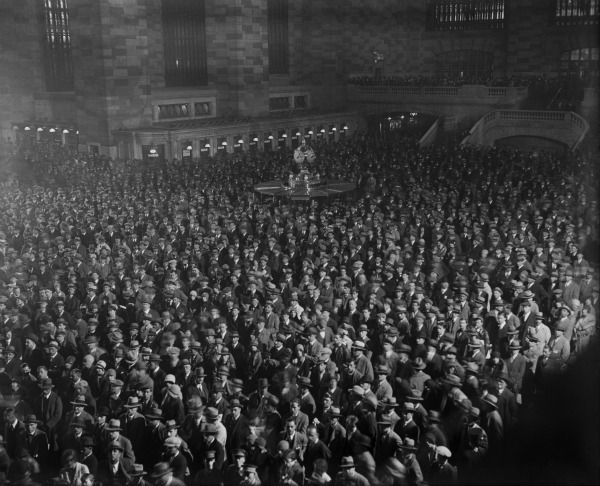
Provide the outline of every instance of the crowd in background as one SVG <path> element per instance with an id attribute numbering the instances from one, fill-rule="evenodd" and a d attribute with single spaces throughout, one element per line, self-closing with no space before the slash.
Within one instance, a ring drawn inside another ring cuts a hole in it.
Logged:
<path id="1" fill-rule="evenodd" d="M 358 195 L 303 204 L 257 196 L 253 184 L 274 179 L 285 180 L 293 167 L 290 152 L 248 154 L 204 162 L 173 161 L 162 164 L 75 155 L 31 147 L 19 162 L 30 169 L 27 177 L 7 177 L 0 185 L 0 389 L 3 414 L 0 445 L 0 475 L 6 484 L 131 485 L 328 485 L 405 485 L 481 483 L 491 471 L 510 468 L 520 452 L 517 433 L 554 392 L 553 386 L 596 339 L 598 303 L 598 168 L 589 157 L 446 145 L 419 148 L 412 137 L 391 136 L 384 140 L 358 135 L 348 140 L 317 147 L 316 171 L 324 178 L 356 182 Z"/>
<path id="2" fill-rule="evenodd" d="M 471 75 L 462 73 L 462 75 L 446 75 L 442 74 L 433 76 L 415 75 L 383 75 L 379 76 L 371 75 L 354 75 L 349 77 L 348 83 L 352 85 L 360 85 L 367 86 L 371 85 L 382 86 L 420 86 L 424 87 L 447 86 L 480 85 L 503 87 L 527 87 L 533 82 L 535 78 L 514 77 L 504 78 L 500 78 L 489 75 Z"/>

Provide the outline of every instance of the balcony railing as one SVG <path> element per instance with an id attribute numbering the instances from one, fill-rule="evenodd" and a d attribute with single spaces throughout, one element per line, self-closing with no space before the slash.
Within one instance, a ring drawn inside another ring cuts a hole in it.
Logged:
<path id="1" fill-rule="evenodd" d="M 566 144 L 571 150 L 577 149 L 589 131 L 589 123 L 582 117 L 576 113 L 569 111 L 544 111 L 522 110 L 498 110 L 486 114 L 474 125 L 462 142 L 463 144 L 492 145 L 497 139 L 516 135 L 535 136 L 553 139 Z"/>

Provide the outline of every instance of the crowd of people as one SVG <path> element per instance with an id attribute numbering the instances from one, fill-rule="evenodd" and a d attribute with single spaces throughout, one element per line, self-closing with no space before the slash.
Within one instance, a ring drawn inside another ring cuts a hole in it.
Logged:
<path id="1" fill-rule="evenodd" d="M 434 76 L 414 75 L 353 75 L 348 78 L 348 83 L 352 85 L 372 86 L 410 86 L 423 87 L 477 85 L 482 85 L 500 87 L 527 87 L 533 82 L 533 78 L 526 78 L 514 76 L 507 78 L 501 78 L 490 75 L 473 74 L 473 75 L 463 73 L 460 75 L 442 74 Z"/>
<path id="2" fill-rule="evenodd" d="M 264 180 L 286 180 L 293 163 L 290 152 L 246 154 L 203 163 L 175 161 L 160 164 L 53 153 L 34 145 L 21 154 L 19 165 L 29 168 L 28 178 L 8 177 L 0 184 L 0 386 L 3 427 L 0 442 L 0 474 L 3 484 L 124 485 L 407 485 L 480 483 L 488 471 L 512 467 L 520 425 L 553 391 L 553 384 L 595 340 L 598 308 L 598 216 L 596 195 L 598 168 L 586 157 L 448 145 L 419 148 L 413 138 L 393 135 L 383 140 L 358 134 L 350 139 L 316 147 L 317 169 L 323 178 L 356 181 L 360 194 L 338 200 L 301 203 L 255 196 L 252 185 Z"/>

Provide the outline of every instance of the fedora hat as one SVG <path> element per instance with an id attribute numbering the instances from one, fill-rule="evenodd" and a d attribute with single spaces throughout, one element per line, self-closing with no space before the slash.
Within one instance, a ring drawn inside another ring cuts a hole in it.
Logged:
<path id="1" fill-rule="evenodd" d="M 341 412 L 339 407 L 332 406 L 327 413 L 331 417 L 338 417 L 338 418 L 342 416 Z"/>
<path id="2" fill-rule="evenodd" d="M 426 365 L 422 357 L 418 356 L 420 357 L 416 357 L 413 363 L 413 368 L 417 370 L 424 370 L 426 367 Z"/>
<path id="3" fill-rule="evenodd" d="M 171 472 L 172 470 L 168 463 L 164 462 L 159 462 L 153 466 L 152 472 L 150 473 L 150 477 L 154 479 L 157 479 L 162 477 Z"/>
<path id="4" fill-rule="evenodd" d="M 377 365 L 375 372 L 376 375 L 388 375 L 390 372 L 390 370 L 387 364 L 379 364 L 381 365 Z"/>
<path id="5" fill-rule="evenodd" d="M 108 450 L 120 450 L 121 452 L 124 450 L 123 446 L 118 442 L 120 441 L 114 441 L 109 444 Z M 106 430 L 108 430 L 107 428 Z"/>
<path id="6" fill-rule="evenodd" d="M 140 464 L 134 464 L 133 463 L 132 468 L 129 472 L 130 475 L 135 477 L 147 475 L 148 473 L 144 470 L 144 466 Z"/>
<path id="7" fill-rule="evenodd" d="M 509 344 L 509 349 L 512 350 L 519 350 L 522 348 L 521 343 L 517 340 L 514 341 Z"/>
<path id="8" fill-rule="evenodd" d="M 366 346 L 364 342 L 358 340 L 353 342 L 352 347 L 354 349 L 356 349 L 364 351 L 366 348 Z"/>
<path id="9" fill-rule="evenodd" d="M 179 427 L 179 426 L 176 421 L 177 420 L 171 419 L 170 419 L 165 422 L 166 429 L 169 430 L 178 429 Z"/>
<path id="10" fill-rule="evenodd" d="M 475 375 L 479 375 L 479 365 L 476 363 L 472 361 L 467 361 L 465 364 L 465 373 L 469 373 Z"/>
<path id="11" fill-rule="evenodd" d="M 404 439 L 404 441 L 398 446 L 402 449 L 410 451 L 416 451 L 417 449 L 414 439 L 408 437 Z"/>
<path id="12" fill-rule="evenodd" d="M 119 419 L 110 419 L 109 422 L 105 428 L 105 430 L 110 431 L 120 431 L 122 430 L 121 425 L 121 423 Z"/>
<path id="13" fill-rule="evenodd" d="M 138 397 L 136 396 L 130 396 L 127 401 L 127 403 L 123 406 L 126 408 L 135 408 L 141 406 L 141 404 Z"/>
<path id="14" fill-rule="evenodd" d="M 487 394 L 483 399 L 486 403 L 490 405 L 494 408 L 497 408 L 498 404 L 498 399 L 495 395 L 491 394 Z"/>
<path id="15" fill-rule="evenodd" d="M 145 418 L 152 420 L 162 420 L 162 410 L 159 408 L 152 408 L 149 412 L 145 414 Z"/>
<path id="16" fill-rule="evenodd" d="M 391 417 L 388 415 L 382 415 L 380 419 L 380 420 L 377 421 L 377 424 L 383 425 L 388 426 L 386 425 L 391 425 L 392 423 Z"/>
<path id="17" fill-rule="evenodd" d="M 82 417 L 76 417 L 74 418 L 73 418 L 70 424 L 71 427 L 76 427 L 85 428 L 85 424 L 86 425 Z"/>
<path id="18" fill-rule="evenodd" d="M 26 424 L 33 423 L 40 424 L 43 422 L 37 418 L 35 414 L 30 414 L 26 416 L 23 421 Z"/>
<path id="19" fill-rule="evenodd" d="M 181 438 L 174 436 L 176 437 L 169 437 L 165 440 L 163 445 L 166 447 L 174 447 L 178 448 L 181 446 L 182 442 Z"/>
<path id="20" fill-rule="evenodd" d="M 398 403 L 395 396 L 391 396 L 386 398 L 378 403 L 378 406 L 385 409 L 386 408 L 394 408 L 398 406 Z"/>
<path id="21" fill-rule="evenodd" d="M 428 419 L 430 423 L 439 423 L 440 421 L 440 414 L 438 411 L 434 410 L 430 410 L 428 413 Z"/>
<path id="22" fill-rule="evenodd" d="M 217 433 L 217 429 L 216 425 L 211 423 L 206 423 L 202 428 L 202 433 L 206 435 L 216 435 Z"/>
<path id="23" fill-rule="evenodd" d="M 311 388 L 312 386 L 311 382 L 309 377 L 303 376 L 299 376 L 297 379 L 297 384 L 304 387 Z"/>
<path id="24" fill-rule="evenodd" d="M 75 407 L 86 407 L 87 405 L 83 396 L 79 396 L 74 400 L 69 403 Z"/>
<path id="25" fill-rule="evenodd" d="M 454 374 L 450 374 L 448 375 L 442 379 L 442 382 L 453 387 L 460 387 L 461 385 L 461 381 L 459 377 Z"/>
<path id="26" fill-rule="evenodd" d="M 218 417 L 219 414 L 217 409 L 213 407 L 208 407 L 205 412 L 205 414 L 206 420 L 211 421 L 215 421 L 219 418 Z"/>
<path id="27" fill-rule="evenodd" d="M 362 403 L 365 405 L 369 405 L 373 410 L 376 410 L 377 406 L 377 399 L 375 395 L 371 393 L 363 395 L 362 399 Z"/>
<path id="28" fill-rule="evenodd" d="M 415 412 L 415 407 L 414 403 L 408 401 L 404 403 L 403 407 L 403 411 L 410 412 Z"/>
<path id="29" fill-rule="evenodd" d="M 39 386 L 43 389 L 46 390 L 53 388 L 54 386 L 51 379 L 50 378 L 46 378 L 42 380 L 41 381 Z"/>

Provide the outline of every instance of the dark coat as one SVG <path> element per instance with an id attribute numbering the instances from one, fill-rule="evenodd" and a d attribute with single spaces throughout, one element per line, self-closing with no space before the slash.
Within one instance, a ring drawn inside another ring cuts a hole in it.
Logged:
<path id="1" fill-rule="evenodd" d="M 246 416 L 242 415 L 236 420 L 231 413 L 225 419 L 224 424 L 227 431 L 227 439 L 226 444 L 227 452 L 230 453 L 236 449 L 241 449 L 247 445 L 247 438 L 250 433 L 249 425 Z"/>

